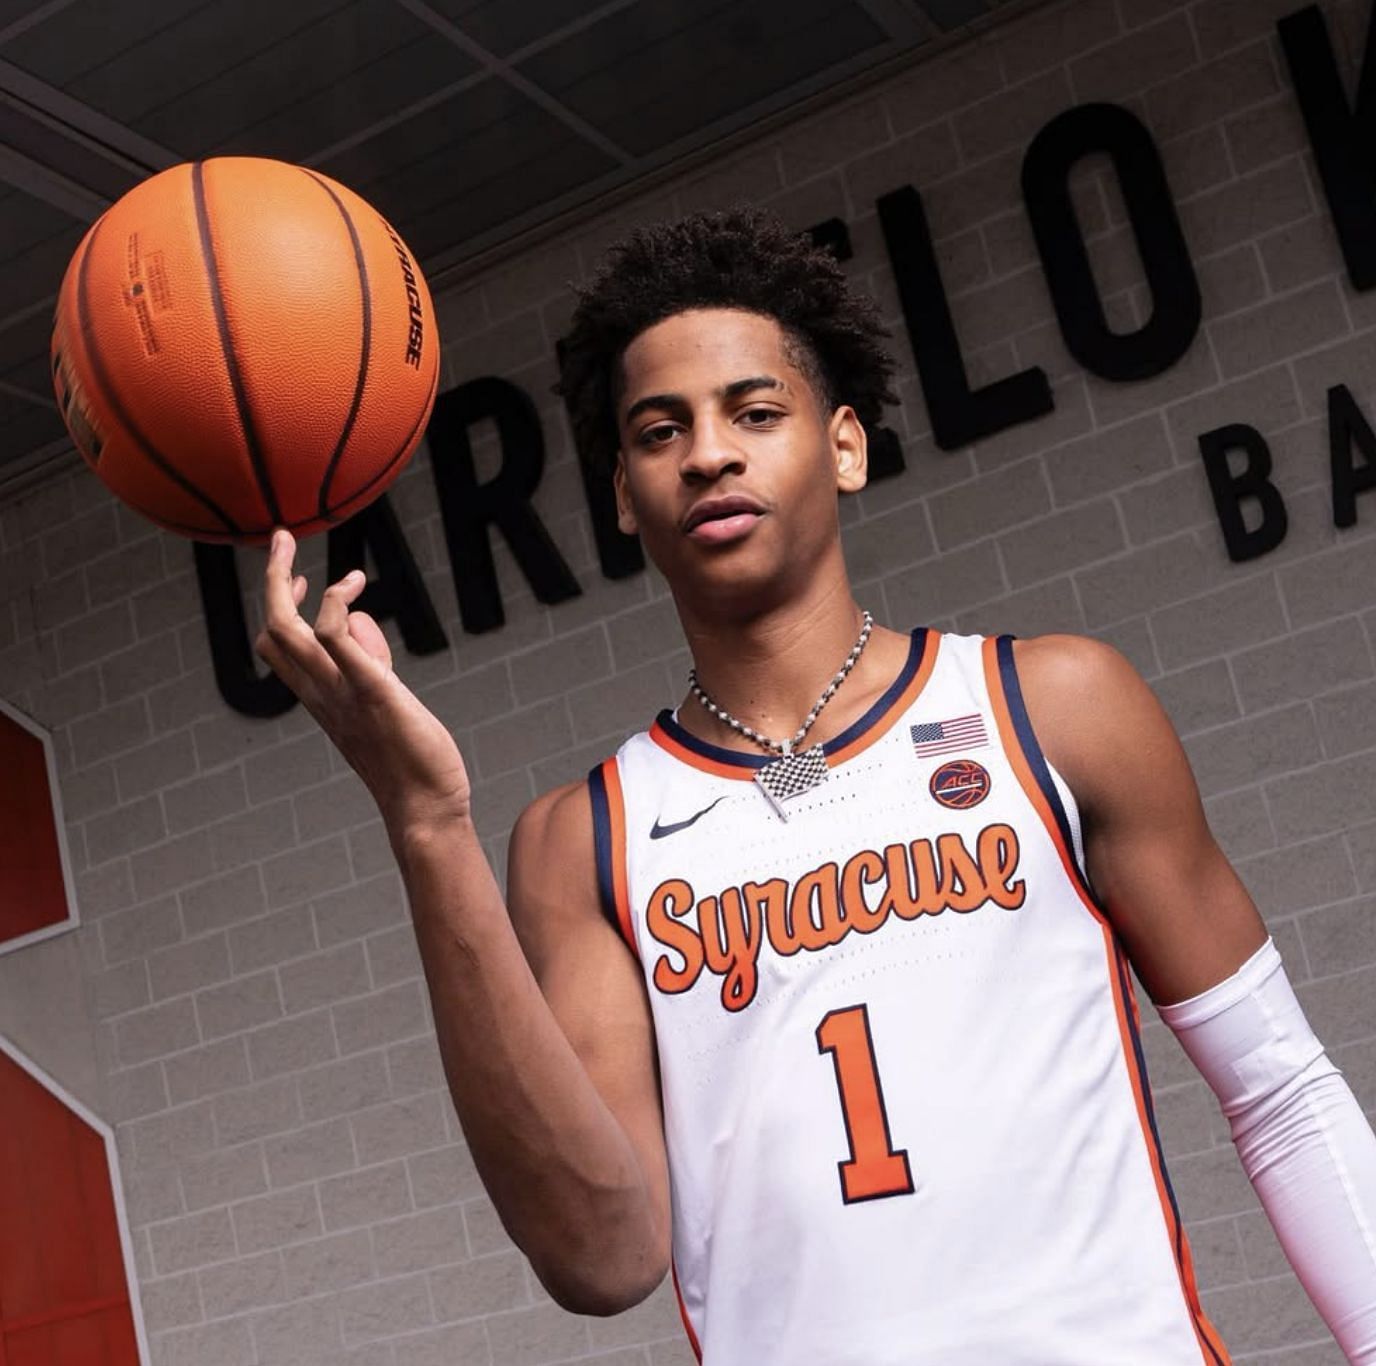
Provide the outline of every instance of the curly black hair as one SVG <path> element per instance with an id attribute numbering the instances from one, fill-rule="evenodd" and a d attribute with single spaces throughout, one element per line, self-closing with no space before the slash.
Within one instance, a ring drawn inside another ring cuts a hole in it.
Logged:
<path id="1" fill-rule="evenodd" d="M 879 340 L 887 335 L 872 300 L 850 292 L 842 269 L 833 256 L 760 209 L 739 208 L 637 229 L 610 249 L 602 268 L 580 293 L 570 333 L 560 345 L 560 393 L 566 398 L 578 449 L 594 469 L 610 470 L 619 446 L 616 407 L 621 357 L 631 342 L 647 328 L 677 313 L 696 308 L 737 308 L 775 319 L 790 343 L 790 360 L 806 375 L 829 410 L 847 402 L 868 427 L 879 420 L 884 404 L 898 401 L 890 385 L 895 363 Z"/>

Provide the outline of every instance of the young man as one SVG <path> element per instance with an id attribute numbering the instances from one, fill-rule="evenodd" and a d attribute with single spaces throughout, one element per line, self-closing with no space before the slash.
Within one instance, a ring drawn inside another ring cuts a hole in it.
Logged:
<path id="1" fill-rule="evenodd" d="M 1126 964 L 1130 963 L 1222 1100 L 1242 1158 L 1294 1264 L 1351 1361 L 1376 1362 L 1376 1138 L 1304 1021 L 1257 911 L 1210 836 L 1182 748 L 1149 690 L 1115 651 L 1085 639 L 982 640 L 874 627 L 852 598 L 841 551 L 836 496 L 865 484 L 865 423 L 879 417 L 891 373 L 871 308 L 849 294 L 838 266 L 769 220 L 748 212 L 691 219 L 631 237 L 583 297 L 566 350 L 564 385 L 584 449 L 614 462 L 621 526 L 639 536 L 669 583 L 696 670 L 683 701 L 589 776 L 534 801 L 514 829 L 505 906 L 474 834 L 465 766 L 447 731 L 396 678 L 381 631 L 349 606 L 364 584 L 358 573 L 327 589 L 314 630 L 301 618 L 290 536 L 279 532 L 269 560 L 263 656 L 300 695 L 378 799 L 409 893 L 450 1087 L 473 1154 L 504 1223 L 557 1301 L 581 1312 L 614 1313 L 647 1295 L 673 1262 L 686 1328 L 702 1359 L 714 1366 L 993 1366 L 1226 1362 L 1226 1351 L 1203 1313 L 1155 1131 Z"/>

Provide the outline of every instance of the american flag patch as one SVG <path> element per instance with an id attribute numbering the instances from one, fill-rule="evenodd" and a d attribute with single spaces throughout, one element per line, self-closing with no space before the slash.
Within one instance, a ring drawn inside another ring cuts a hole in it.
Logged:
<path id="1" fill-rule="evenodd" d="M 938 756 L 958 750 L 977 748 L 989 744 L 982 714 L 977 713 L 941 721 L 916 724 L 909 728 L 916 755 L 921 758 Z"/>

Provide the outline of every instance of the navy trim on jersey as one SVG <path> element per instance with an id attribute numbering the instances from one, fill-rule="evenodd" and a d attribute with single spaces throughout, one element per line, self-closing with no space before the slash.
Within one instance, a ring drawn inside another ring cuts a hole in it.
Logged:
<path id="1" fill-rule="evenodd" d="M 829 755 L 855 742 L 872 726 L 883 719 L 912 681 L 924 657 L 929 633 L 927 627 L 918 627 L 911 632 L 909 653 L 902 669 L 888 689 L 860 718 L 844 731 L 825 743 L 823 752 Z"/>
<path id="2" fill-rule="evenodd" d="M 911 632 L 909 653 L 899 674 L 885 692 L 846 730 L 824 743 L 823 753 L 829 755 L 853 743 L 874 725 L 882 720 L 911 682 L 921 664 L 927 644 L 928 628 L 918 627 Z M 676 720 L 669 709 L 659 712 L 657 721 L 669 736 L 684 747 L 699 755 L 717 762 L 744 768 L 758 769 L 773 761 L 776 756 L 763 753 L 756 755 L 722 747 L 702 739 L 691 733 Z"/>
<path id="3" fill-rule="evenodd" d="M 620 937 L 621 931 L 614 893 L 613 862 L 614 853 L 611 826 L 609 799 L 601 764 L 591 770 L 587 778 L 592 805 L 595 859 L 599 896 L 604 914 Z"/>
<path id="4" fill-rule="evenodd" d="M 722 763 L 746 769 L 758 769 L 770 762 L 777 756 L 764 753 L 756 755 L 729 749 L 719 746 L 695 736 L 680 724 L 669 709 L 664 709 L 657 716 L 657 722 L 669 736 L 684 747 L 701 756 Z"/>
<path id="5" fill-rule="evenodd" d="M 1014 661 L 1013 635 L 1001 635 L 996 642 L 1000 680 L 1020 747 L 1056 821 L 1076 875 L 1085 894 L 1100 911 L 1107 926 L 1112 923 L 1075 856 L 1069 820 L 1060 795 L 1027 714 Z M 1171 1182 L 1156 1117 L 1144 1051 L 1134 1009 L 1130 1005 L 1132 994 L 1125 952 L 1115 933 L 1113 937 L 1113 960 L 1132 1047 L 1132 1065 L 1137 1073 L 1152 1143 L 1174 1220 L 1172 1252 L 1182 1277 L 1182 1285 L 1190 1283 L 1184 1272 L 1184 1232 L 1178 1202 Z M 1201 1324 L 1202 1310 L 1197 1312 L 1187 1296 L 1187 1305 L 1200 1340 L 1217 1366 L 1227 1366 L 1216 1352 Z"/>
<path id="6" fill-rule="evenodd" d="M 1053 814 L 1082 890 L 1102 913 L 1104 908 L 1089 881 L 1087 871 L 1082 867 L 1078 858 L 1069 820 L 1059 790 L 1050 774 L 1049 768 L 1026 711 L 1014 660 L 1013 644 L 1015 637 L 1003 634 L 996 640 L 996 649 L 1003 691 L 1018 740 L 1032 772 Z"/>

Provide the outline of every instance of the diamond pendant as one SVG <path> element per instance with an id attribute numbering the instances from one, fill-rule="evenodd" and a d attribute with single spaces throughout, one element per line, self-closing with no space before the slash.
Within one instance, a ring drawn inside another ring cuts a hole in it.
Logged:
<path id="1" fill-rule="evenodd" d="M 780 818 L 784 820 L 789 819 L 784 803 L 814 789 L 827 779 L 829 771 L 821 745 L 817 745 L 803 751 L 788 752 L 758 770 L 754 779 Z"/>

